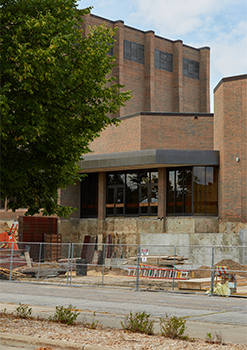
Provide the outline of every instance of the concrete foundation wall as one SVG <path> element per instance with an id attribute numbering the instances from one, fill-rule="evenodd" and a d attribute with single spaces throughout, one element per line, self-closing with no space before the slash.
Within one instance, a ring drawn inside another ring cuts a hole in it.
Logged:
<path id="1" fill-rule="evenodd" d="M 193 265 L 193 269 L 200 266 L 211 266 L 212 262 L 212 250 L 211 246 L 214 245 L 214 264 L 216 264 L 223 259 L 230 259 L 241 264 L 247 264 L 247 246 L 243 246 L 247 244 L 247 230 L 241 230 L 242 234 L 241 235 L 232 233 L 227 234 L 217 233 L 162 233 L 158 234 L 152 233 L 142 233 L 140 236 L 141 245 L 145 248 L 149 248 L 149 255 L 174 255 L 174 247 L 165 247 L 165 245 L 176 245 L 176 254 L 188 258 L 188 263 Z M 164 245 L 163 247 L 159 247 L 158 245 Z"/>

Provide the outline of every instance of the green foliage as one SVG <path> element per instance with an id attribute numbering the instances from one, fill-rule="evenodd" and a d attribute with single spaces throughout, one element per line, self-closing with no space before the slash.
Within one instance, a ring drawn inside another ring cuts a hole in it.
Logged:
<path id="1" fill-rule="evenodd" d="M 166 318 L 160 318 L 160 329 L 161 335 L 174 339 L 180 339 L 187 340 L 189 336 L 184 335 L 184 333 L 186 329 L 186 320 L 181 317 L 171 316 L 170 317 L 167 313 L 165 317 Z"/>
<path id="2" fill-rule="evenodd" d="M 121 322 L 122 328 L 127 331 L 131 332 L 135 332 L 144 333 L 150 335 L 151 335 L 155 332 L 153 332 L 154 324 L 153 326 L 154 321 L 152 321 L 148 318 L 150 318 L 150 314 L 148 314 L 144 311 L 142 312 L 138 312 L 134 314 L 131 311 L 129 315 L 126 315 L 124 322 Z"/>
<path id="3" fill-rule="evenodd" d="M 62 306 L 56 306 L 56 311 L 53 317 L 49 317 L 49 320 L 54 322 L 67 324 L 68 325 L 73 325 L 77 318 L 80 313 L 75 311 L 76 308 L 74 307 L 70 304 L 67 308 Z"/>
<path id="4" fill-rule="evenodd" d="M 206 339 L 204 340 L 208 343 L 224 344 L 223 342 L 222 333 L 215 330 L 212 333 L 210 332 L 206 334 Z"/>
<path id="5" fill-rule="evenodd" d="M 28 305 L 19 303 L 19 305 L 20 306 L 16 307 L 15 311 L 16 315 L 18 318 L 22 318 L 24 319 L 30 317 L 31 317 L 32 312 L 32 308 L 29 308 Z"/>
<path id="6" fill-rule="evenodd" d="M 28 208 L 27 215 L 33 215 L 41 211 L 43 215 L 57 214 L 59 216 L 68 216 L 74 209 L 70 207 L 63 207 L 58 204 L 58 189 L 63 189 L 81 180 L 79 162 L 83 154 L 90 152 L 89 144 L 107 125 L 119 123 L 117 119 L 110 119 L 130 97 L 130 92 L 120 92 L 121 85 L 117 84 L 110 76 L 116 58 L 106 55 L 114 41 L 114 31 L 103 26 L 92 28 L 88 36 L 84 36 L 82 28 L 83 16 L 89 13 L 91 9 L 77 10 L 77 0 L 0 0 L 1 22 L 1 62 L 1 106 L 1 199 L 9 198 L 8 207 L 14 211 L 19 208 Z"/>

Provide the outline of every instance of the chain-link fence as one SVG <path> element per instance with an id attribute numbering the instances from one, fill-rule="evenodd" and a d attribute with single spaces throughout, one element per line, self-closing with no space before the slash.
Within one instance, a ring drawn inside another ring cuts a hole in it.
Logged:
<path id="1" fill-rule="evenodd" d="M 238 295 L 247 296 L 247 246 L 216 246 L 185 245 L 181 246 L 167 245 L 150 245 L 90 243 L 32 243 L 18 242 L 17 245 L 8 242 L 8 249 L 0 249 L 0 278 L 11 281 L 45 283 L 52 283 L 69 286 L 82 285 L 121 287 L 136 289 L 160 290 L 178 292 L 190 292 L 226 295 Z"/>

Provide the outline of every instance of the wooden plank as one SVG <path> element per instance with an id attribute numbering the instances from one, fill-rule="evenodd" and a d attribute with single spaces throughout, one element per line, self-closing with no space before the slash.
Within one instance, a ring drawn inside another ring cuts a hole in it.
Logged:
<path id="1" fill-rule="evenodd" d="M 26 261 L 27 265 L 29 268 L 32 267 L 31 262 L 30 255 L 28 251 L 27 250 L 24 254 Z"/>

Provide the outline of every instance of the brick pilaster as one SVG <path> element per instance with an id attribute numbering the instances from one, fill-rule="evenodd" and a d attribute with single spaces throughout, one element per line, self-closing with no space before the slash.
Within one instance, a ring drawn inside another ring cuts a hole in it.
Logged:
<path id="1" fill-rule="evenodd" d="M 113 74 L 117 79 L 118 83 L 123 85 L 124 78 L 123 65 L 124 55 L 123 51 L 124 43 L 124 21 L 120 20 L 115 22 L 114 23 L 114 28 L 118 28 L 116 33 L 115 35 L 114 54 L 116 57 L 116 65 L 113 69 Z M 121 108 L 114 117 L 120 117 L 124 115 L 124 107 L 121 107 Z"/>
<path id="2" fill-rule="evenodd" d="M 176 112 L 183 112 L 183 43 L 181 40 L 177 40 L 179 41 L 174 42 L 173 55 L 173 72 L 174 76 L 173 85 L 173 111 Z"/>
<path id="3" fill-rule="evenodd" d="M 145 111 L 150 111 L 154 110 L 153 106 L 154 102 L 154 48 L 154 36 L 155 32 L 150 30 L 145 33 L 145 80 L 144 97 L 144 101 Z"/>
<path id="4" fill-rule="evenodd" d="M 205 47 L 200 49 L 200 112 L 209 113 L 210 113 L 210 49 L 209 47 Z"/>

